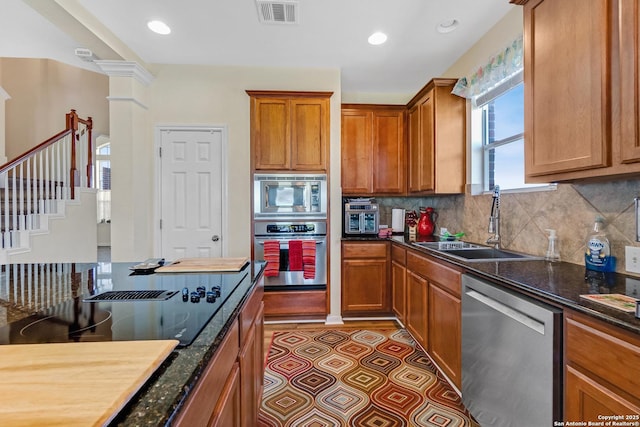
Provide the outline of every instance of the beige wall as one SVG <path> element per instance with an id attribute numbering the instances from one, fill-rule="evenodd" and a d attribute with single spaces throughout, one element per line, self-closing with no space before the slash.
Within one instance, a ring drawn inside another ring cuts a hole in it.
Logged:
<path id="1" fill-rule="evenodd" d="M 65 114 L 74 108 L 83 119 L 91 115 L 94 125 L 94 135 L 108 134 L 109 128 L 107 99 L 109 80 L 107 76 L 47 59 L 0 58 L 0 84 L 11 98 L 6 101 L 6 153 L 8 160 L 12 159 L 64 129 L 65 125 Z"/>

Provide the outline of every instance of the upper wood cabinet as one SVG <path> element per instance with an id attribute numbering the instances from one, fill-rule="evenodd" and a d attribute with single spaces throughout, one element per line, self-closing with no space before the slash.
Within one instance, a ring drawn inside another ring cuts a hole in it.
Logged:
<path id="1" fill-rule="evenodd" d="M 330 118 L 330 106 L 329 102 L 332 92 L 293 92 L 247 91 L 250 97 L 251 117 L 251 146 L 253 170 L 306 171 L 324 171 L 328 169 Z"/>
<path id="2" fill-rule="evenodd" d="M 466 174 L 466 157 L 465 153 L 466 141 L 466 100 L 451 93 L 456 79 L 432 79 L 408 104 L 408 167 L 409 171 L 408 190 L 409 194 L 449 194 L 464 193 Z"/>
<path id="3" fill-rule="evenodd" d="M 365 195 L 371 194 L 380 195 L 404 194 L 406 190 L 405 161 L 405 106 L 367 105 L 343 104 L 342 109 L 341 139 L 342 163 L 341 167 L 342 175 L 342 194 Z"/>
<path id="4" fill-rule="evenodd" d="M 527 182 L 542 182 L 565 181 L 595 177 L 622 175 L 640 172 L 640 114 L 637 101 L 639 94 L 639 15 L 638 0 L 531 0 L 527 2 L 515 0 L 511 2 L 524 3 L 525 97 L 525 172 Z"/>

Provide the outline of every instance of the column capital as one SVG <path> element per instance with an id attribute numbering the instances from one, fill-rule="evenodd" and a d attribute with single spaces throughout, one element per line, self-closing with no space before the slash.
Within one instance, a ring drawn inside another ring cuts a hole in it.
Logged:
<path id="1" fill-rule="evenodd" d="M 154 81 L 155 77 L 146 69 L 136 62 L 132 61 L 108 60 L 97 60 L 93 62 L 108 76 L 123 77 L 132 77 L 134 78 L 145 86 L 149 86 Z"/>

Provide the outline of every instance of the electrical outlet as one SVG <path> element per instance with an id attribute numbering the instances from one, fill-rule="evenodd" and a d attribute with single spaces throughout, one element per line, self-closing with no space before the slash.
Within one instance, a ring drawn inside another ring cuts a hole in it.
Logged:
<path id="1" fill-rule="evenodd" d="M 625 271 L 633 273 L 640 273 L 640 247 L 626 246 L 625 249 Z"/>

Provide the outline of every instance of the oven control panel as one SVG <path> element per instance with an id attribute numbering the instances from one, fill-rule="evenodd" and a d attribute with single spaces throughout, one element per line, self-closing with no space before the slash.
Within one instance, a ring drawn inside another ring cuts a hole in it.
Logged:
<path id="1" fill-rule="evenodd" d="M 266 228 L 267 233 L 315 233 L 315 224 L 268 224 Z"/>

